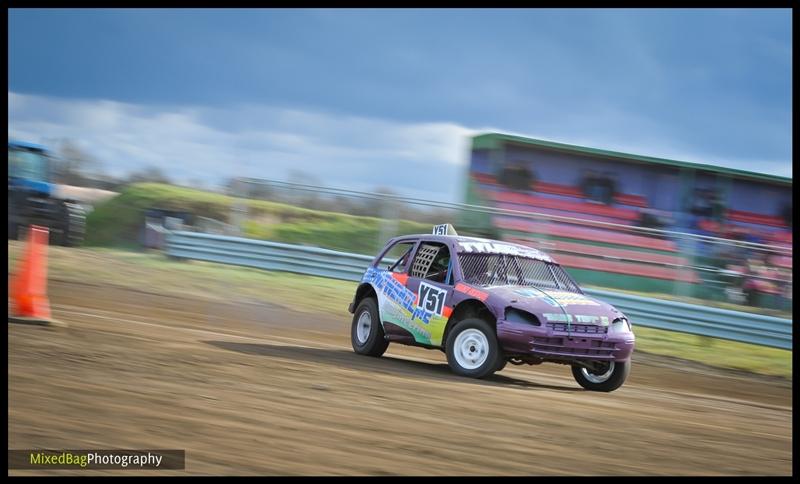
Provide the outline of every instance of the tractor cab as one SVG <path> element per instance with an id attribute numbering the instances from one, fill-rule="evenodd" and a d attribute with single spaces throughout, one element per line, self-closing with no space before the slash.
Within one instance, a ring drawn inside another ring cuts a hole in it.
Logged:
<path id="1" fill-rule="evenodd" d="M 85 211 L 81 205 L 74 200 L 60 198 L 55 192 L 52 180 L 53 163 L 50 154 L 44 147 L 30 143 L 17 141 L 9 141 L 8 146 L 8 239 L 16 239 L 31 225 L 48 227 L 51 243 L 68 246 L 79 245 L 83 239 L 85 230 Z"/>
<path id="2" fill-rule="evenodd" d="M 50 156 L 46 149 L 38 145 L 21 142 L 8 142 L 8 178 L 9 188 L 21 189 L 41 195 L 48 196 L 52 194 L 52 186 L 50 182 L 51 160 Z"/>

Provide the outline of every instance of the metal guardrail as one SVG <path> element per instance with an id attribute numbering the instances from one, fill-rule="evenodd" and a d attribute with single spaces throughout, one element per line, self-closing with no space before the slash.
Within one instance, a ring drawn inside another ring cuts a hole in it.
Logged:
<path id="1" fill-rule="evenodd" d="M 292 272 L 353 281 L 360 280 L 368 264 L 372 261 L 373 257 L 346 253 L 325 249 L 236 237 L 178 231 L 169 233 L 167 240 L 167 255 L 173 257 L 202 260 L 272 270 Z"/>
<path id="2" fill-rule="evenodd" d="M 193 259 L 273 270 L 299 273 L 358 282 L 373 257 L 318 248 L 226 236 L 187 232 L 170 232 L 167 236 L 167 255 L 176 258 Z M 597 297 L 613 305 L 625 313 L 635 325 L 725 339 L 784 349 L 792 349 L 792 320 L 742 312 L 594 289 L 583 289 L 587 293 Z"/>
<path id="3" fill-rule="evenodd" d="M 644 297 L 604 290 L 584 288 L 584 292 L 615 306 L 629 317 L 634 325 L 720 338 L 725 339 L 784 349 L 792 349 L 792 320 L 756 314 L 653 298 Z"/>

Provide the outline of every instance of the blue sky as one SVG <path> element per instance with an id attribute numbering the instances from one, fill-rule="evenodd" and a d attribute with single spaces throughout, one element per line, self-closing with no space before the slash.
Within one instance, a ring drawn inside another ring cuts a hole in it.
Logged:
<path id="1" fill-rule="evenodd" d="M 491 130 L 590 146 L 791 176 L 791 10 L 544 10 L 490 9 L 194 10 L 9 10 L 9 135 L 39 141 L 70 137 L 103 162 L 107 172 L 120 174 L 148 164 L 160 166 L 176 179 L 216 182 L 223 177 L 239 175 L 287 180 L 291 169 L 311 172 L 328 185 L 359 189 L 392 186 L 402 194 L 457 201 L 462 183 L 442 183 L 460 176 L 467 164 L 468 136 Z M 412 177 L 426 167 L 434 176 Z M 398 169 L 413 175 L 398 178 Z"/>

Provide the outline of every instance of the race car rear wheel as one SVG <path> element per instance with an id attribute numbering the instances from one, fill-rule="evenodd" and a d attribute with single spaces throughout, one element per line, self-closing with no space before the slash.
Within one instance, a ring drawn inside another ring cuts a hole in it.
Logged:
<path id="1" fill-rule="evenodd" d="M 494 373 L 500 365 L 501 352 L 493 329 L 486 321 L 476 318 L 468 318 L 457 323 L 449 333 L 446 342 L 446 353 L 449 366 L 456 374 L 474 378 L 483 378 Z"/>
<path id="2" fill-rule="evenodd" d="M 389 343 L 385 338 L 383 329 L 379 317 L 377 304 L 374 298 L 366 298 L 360 302 L 354 313 L 351 329 L 351 341 L 353 349 L 356 353 L 370 356 L 381 356 L 386 350 Z"/>
<path id="3" fill-rule="evenodd" d="M 595 391 L 609 392 L 617 389 L 623 384 L 630 372 L 631 364 L 631 360 L 619 362 L 610 361 L 606 362 L 591 370 L 583 366 L 577 365 L 572 365 L 572 373 L 576 381 L 584 388 L 588 390 Z"/>

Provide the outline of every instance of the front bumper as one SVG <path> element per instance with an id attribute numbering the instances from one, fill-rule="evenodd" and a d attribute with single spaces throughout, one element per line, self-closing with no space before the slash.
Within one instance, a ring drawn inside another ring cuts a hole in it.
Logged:
<path id="1" fill-rule="evenodd" d="M 622 361 L 629 359 L 634 349 L 635 337 L 632 332 L 609 334 L 599 330 L 603 327 L 590 327 L 586 332 L 586 325 L 574 325 L 573 331 L 565 331 L 560 325 L 555 328 L 546 324 L 541 326 L 498 320 L 497 325 L 498 341 L 506 354 L 529 355 L 549 359 L 593 360 Z"/>

